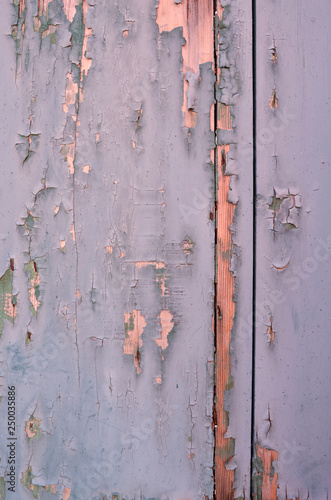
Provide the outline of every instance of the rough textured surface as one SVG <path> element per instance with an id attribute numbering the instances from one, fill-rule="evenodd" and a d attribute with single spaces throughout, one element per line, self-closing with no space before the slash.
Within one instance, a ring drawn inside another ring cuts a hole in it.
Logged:
<path id="1" fill-rule="evenodd" d="M 329 415 L 331 406 L 330 387 L 330 310 L 329 305 L 331 270 L 330 265 L 331 226 L 328 211 L 330 192 L 330 139 L 331 121 L 329 109 L 330 103 L 330 31 L 331 5 L 327 0 L 308 1 L 301 4 L 282 1 L 278 3 L 257 0 L 257 7 L 257 216 L 257 254 L 256 403 L 255 428 L 257 443 L 263 448 L 277 451 L 278 457 L 274 464 L 278 487 L 270 496 L 264 498 L 325 500 L 330 496 L 331 486 L 330 464 L 331 448 Z"/>
<path id="2" fill-rule="evenodd" d="M 252 39 L 251 34 L 252 18 L 251 5 L 239 1 L 217 3 L 216 28 L 217 46 L 217 76 L 216 91 L 217 107 L 214 116 L 214 127 L 217 131 L 216 168 L 217 193 L 217 255 L 216 274 L 217 280 L 215 316 L 216 320 L 216 399 L 217 423 L 215 449 L 216 499 L 248 498 L 250 493 L 251 421 L 252 394 L 251 389 L 252 361 L 252 284 L 253 270 L 252 247 L 253 240 L 252 207 L 253 186 L 252 139 Z"/>
<path id="3" fill-rule="evenodd" d="M 303 6 L 287 2 L 186 0 L 5 0 L 0 21 L 2 48 L 0 235 L 0 499 L 119 500 L 240 500 L 251 498 L 255 500 L 327 500 L 330 485 L 330 353 L 328 301 L 330 286 L 331 227 L 326 211 L 329 201 L 330 125 L 329 102 L 330 60 L 329 36 L 331 9 L 327 0 L 308 1 Z M 13 400 L 11 387 L 16 387 L 15 436 L 8 436 L 8 404 Z M 15 449 L 16 492 L 10 493 L 9 458 Z M 254 6 L 256 11 L 256 40 L 252 38 Z"/>
<path id="4" fill-rule="evenodd" d="M 157 23 L 157 1 L 129 1 L 42 1 L 26 0 L 2 5 L 1 26 L 3 65 L 1 203 L 1 323 L 5 320 L 1 340 L 1 478 L 7 472 L 6 386 L 16 385 L 17 461 L 16 498 L 83 500 L 103 498 L 204 499 L 213 497 L 213 364 L 214 224 L 209 217 L 214 205 L 213 172 L 209 154 L 214 145 L 209 113 L 214 97 L 213 57 L 202 57 L 186 76 L 192 87 L 189 103 L 196 113 L 194 130 L 185 126 L 182 48 L 185 42 L 182 28 L 161 31 Z M 213 41 L 212 15 L 205 31 Z"/>

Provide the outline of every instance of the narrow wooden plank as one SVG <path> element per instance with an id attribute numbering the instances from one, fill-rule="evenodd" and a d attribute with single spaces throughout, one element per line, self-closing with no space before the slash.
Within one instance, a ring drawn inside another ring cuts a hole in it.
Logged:
<path id="1" fill-rule="evenodd" d="M 210 110 L 214 100 L 213 41 L 213 3 L 209 0 L 199 2 L 109 1 L 16 0 L 11 4 L 7 1 L 1 19 L 4 92 L 1 98 L 3 155 L 1 199 L 2 242 L 0 265 L 1 393 L 0 497 L 10 498 L 7 404 L 13 396 L 6 388 L 15 386 L 16 410 L 14 487 L 17 498 L 97 499 L 212 499 L 214 491 L 214 439 L 212 426 L 214 391 L 214 222 L 210 217 L 214 207 L 214 171 L 209 156 L 214 147 L 214 134 L 210 127 Z"/>
<path id="2" fill-rule="evenodd" d="M 215 25 L 217 74 L 216 91 L 217 106 L 214 115 L 214 125 L 217 131 L 215 156 L 216 170 L 216 312 L 216 407 L 215 454 L 215 497 L 221 500 L 238 498 L 248 498 L 250 490 L 251 401 L 252 367 L 252 287 L 253 265 L 252 250 L 253 246 L 252 201 L 253 170 L 252 153 L 252 54 L 251 50 L 252 17 L 251 6 L 241 1 L 217 3 L 217 12 Z"/>
<path id="3" fill-rule="evenodd" d="M 255 473 L 257 483 L 263 475 L 263 484 L 255 492 L 256 498 L 277 499 L 327 499 L 331 489 L 329 416 L 331 406 L 330 391 L 330 317 L 328 303 L 330 292 L 330 219 L 327 214 L 330 185 L 330 136 L 331 122 L 329 110 L 330 52 L 329 38 L 331 14 L 330 3 L 323 0 L 309 1 L 299 4 L 281 1 L 276 3 L 257 0 L 257 194 L 258 198 L 257 245 L 256 409 L 255 424 L 257 456 L 258 461 Z M 271 457 L 263 465 L 263 472 L 259 466 L 259 457 Z M 269 473 L 271 465 L 274 475 L 272 479 Z M 265 479 L 268 472 L 271 483 Z"/>

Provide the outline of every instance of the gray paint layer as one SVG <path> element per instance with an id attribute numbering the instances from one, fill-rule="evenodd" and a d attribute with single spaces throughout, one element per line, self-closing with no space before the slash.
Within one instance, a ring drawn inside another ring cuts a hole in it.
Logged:
<path id="1" fill-rule="evenodd" d="M 292 3 L 257 2 L 257 45 L 258 161 L 257 312 L 256 393 L 256 433 L 260 445 L 276 450 L 279 454 L 275 469 L 278 473 L 279 499 L 296 498 L 326 499 L 331 488 L 330 463 L 330 316 L 329 312 L 330 278 L 330 242 L 331 226 L 328 214 L 330 181 L 330 63 L 330 2 L 320 0 L 316 2 Z M 278 100 L 277 107 L 273 110 L 269 104 L 274 88 Z M 268 328 L 271 324 L 271 317 L 275 340 L 270 344 Z M 272 61 L 276 49 L 277 59 Z"/>
<path id="2" fill-rule="evenodd" d="M 16 56 L 14 41 L 8 35 L 18 10 L 6 4 L 1 19 L 3 69 L 1 201 L 1 276 L 9 266 L 9 258 L 15 258 L 14 293 L 18 293 L 17 315 L 13 327 L 7 321 L 1 338 L 1 474 L 8 472 L 6 441 L 6 385 L 17 386 L 17 496 L 20 500 L 32 498 L 33 484 L 39 499 L 61 498 L 65 487 L 71 490 L 69 499 L 96 498 L 117 493 L 124 498 L 212 498 L 213 437 L 211 428 L 213 395 L 213 283 L 214 227 L 208 216 L 213 206 L 213 172 L 208 160 L 214 139 L 209 124 L 214 78 L 210 64 L 201 65 L 197 101 L 198 124 L 188 138 L 181 109 L 183 98 L 181 49 L 183 40 L 180 28 L 160 36 L 156 22 L 156 2 L 150 1 L 112 3 L 100 0 L 87 5 L 86 26 L 92 30 L 85 56 L 93 60 L 87 75 L 80 77 L 84 25 L 77 16 L 71 26 L 58 0 L 49 3 L 49 18 L 55 27 L 55 39 L 33 30 L 33 17 L 37 15 L 37 2 L 26 0 L 25 36 Z M 126 337 L 124 315 L 139 310 L 145 321 L 140 352 L 141 374 L 137 374 L 133 354 L 122 354 Z M 35 317 L 30 309 L 28 276 L 23 267 L 31 260 L 35 261 L 40 279 L 40 306 Z M 161 337 L 160 311 L 170 311 L 173 323 L 168 346 L 162 353 L 155 340 Z M 85 91 L 81 103 L 67 95 L 67 113 L 63 108 L 70 79 Z M 28 439 L 24 425 L 31 415 L 40 420 L 40 436 Z M 63 147 L 75 143 L 74 174 L 70 174 Z M 33 476 L 30 489 L 19 481 L 30 465 Z M 37 135 L 31 156 L 27 160 L 27 139 L 30 132 Z M 137 266 L 138 261 L 164 262 L 165 267 L 150 264 Z M 46 485 L 55 485 L 56 494 L 47 491 Z M 33 218 L 27 230 L 26 220 L 30 211 Z M 31 342 L 25 343 L 27 331 L 31 332 Z"/>

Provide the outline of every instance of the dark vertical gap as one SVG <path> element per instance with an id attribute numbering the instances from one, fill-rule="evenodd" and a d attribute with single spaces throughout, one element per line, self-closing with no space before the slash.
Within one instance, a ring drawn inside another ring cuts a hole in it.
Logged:
<path id="1" fill-rule="evenodd" d="M 214 439 L 213 462 L 213 481 L 214 485 L 213 490 L 213 498 L 216 499 L 216 443 L 217 421 L 216 398 L 217 370 L 217 353 L 218 349 L 217 332 L 217 305 L 218 301 L 217 286 L 217 221 L 218 217 L 217 206 L 217 188 L 218 184 L 217 161 L 217 91 L 217 70 L 218 66 L 217 55 L 217 28 L 217 0 L 213 0 L 213 19 L 214 41 L 214 69 L 215 73 L 214 90 L 214 159 L 214 229 L 215 233 L 214 240 L 214 325 L 214 383 L 213 406 L 213 427 Z"/>
<path id="2" fill-rule="evenodd" d="M 257 197 L 257 156 L 256 152 L 257 138 L 257 55 L 256 51 L 257 47 L 256 22 L 256 0 L 252 0 L 252 107 L 253 111 L 252 115 L 253 127 L 253 265 L 252 288 L 252 385 L 251 389 L 252 393 L 251 416 L 251 451 L 250 474 L 250 498 L 253 500 L 254 496 L 254 484 L 253 480 L 255 447 L 255 400 L 256 396 L 255 392 L 256 372 L 256 286 L 257 242 L 257 209 L 256 205 Z"/>

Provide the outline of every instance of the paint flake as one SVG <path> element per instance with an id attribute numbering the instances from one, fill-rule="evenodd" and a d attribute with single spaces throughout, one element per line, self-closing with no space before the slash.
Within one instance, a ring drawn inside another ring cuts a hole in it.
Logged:
<path id="1" fill-rule="evenodd" d="M 169 310 L 162 310 L 159 315 L 159 318 L 161 326 L 161 338 L 159 339 L 154 339 L 159 347 L 161 347 L 162 351 L 166 349 L 169 345 L 168 340 L 168 335 L 172 330 L 174 326 L 174 322 L 172 321 L 173 317 Z"/>
<path id="2" fill-rule="evenodd" d="M 124 354 L 134 355 L 134 364 L 137 370 L 137 374 L 141 373 L 140 358 L 140 351 L 143 343 L 141 338 L 145 327 L 146 326 L 146 322 L 144 317 L 139 310 L 133 310 L 133 313 L 128 312 L 124 314 L 125 334 L 125 338 L 124 342 L 123 349 Z"/>

